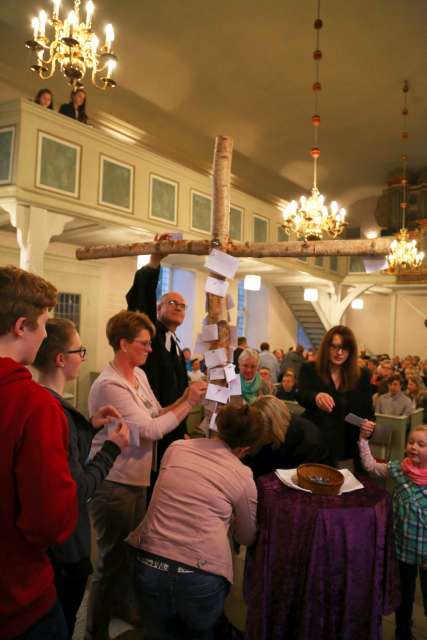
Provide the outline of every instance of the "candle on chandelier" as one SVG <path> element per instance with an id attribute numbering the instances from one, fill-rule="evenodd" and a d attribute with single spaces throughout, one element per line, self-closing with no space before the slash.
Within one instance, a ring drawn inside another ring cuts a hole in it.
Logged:
<path id="1" fill-rule="evenodd" d="M 116 60 L 112 59 L 109 59 L 107 63 L 107 78 L 109 78 L 110 80 L 113 70 L 115 69 L 117 65 Z"/>
<path id="2" fill-rule="evenodd" d="M 95 56 L 96 56 L 98 47 L 99 45 L 99 38 L 95 35 L 97 34 L 93 34 L 92 37 L 91 41 L 91 45 L 92 55 Z"/>
<path id="3" fill-rule="evenodd" d="M 74 11 L 70 11 L 67 18 L 70 31 L 69 36 L 73 35 L 73 32 L 76 27 L 77 22 L 76 17 L 76 15 Z"/>
<path id="4" fill-rule="evenodd" d="M 91 23 L 94 11 L 94 4 L 92 0 L 88 0 L 86 4 L 86 28 L 89 29 L 91 28 Z"/>
<path id="5" fill-rule="evenodd" d="M 39 19 L 38 17 L 34 17 L 32 20 L 33 35 L 33 39 L 36 41 L 38 37 L 39 29 Z"/>
<path id="6" fill-rule="evenodd" d="M 45 36 L 45 31 L 47 19 L 47 15 L 45 11 L 41 10 L 39 13 L 39 19 L 38 17 L 39 22 L 39 26 L 40 36 Z"/>
<path id="7" fill-rule="evenodd" d="M 53 2 L 53 19 L 56 20 L 59 18 L 59 14 L 60 0 L 52 0 Z"/>
<path id="8" fill-rule="evenodd" d="M 105 45 L 107 52 L 110 52 L 112 43 L 114 40 L 114 32 L 113 27 L 111 24 L 107 24 L 105 30 L 105 37 L 106 35 Z"/>

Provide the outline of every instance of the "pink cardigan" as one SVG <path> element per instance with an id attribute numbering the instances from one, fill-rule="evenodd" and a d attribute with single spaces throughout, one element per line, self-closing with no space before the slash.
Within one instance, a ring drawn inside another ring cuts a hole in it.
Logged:
<path id="1" fill-rule="evenodd" d="M 178 421 L 174 412 L 170 411 L 159 417 L 161 407 L 149 385 L 146 375 L 141 369 L 135 368 L 134 372 L 140 385 L 138 393 L 109 363 L 95 381 L 91 388 L 88 399 L 90 416 L 94 415 L 99 408 L 106 405 L 113 405 L 126 421 L 139 427 L 140 437 L 140 446 L 127 446 L 116 459 L 113 467 L 106 478 L 115 482 L 137 486 L 150 486 L 150 476 L 153 460 L 153 443 L 178 425 Z M 93 440 L 90 454 L 91 458 L 97 453 L 108 436 L 108 428 L 104 427 L 95 436 Z"/>
<path id="2" fill-rule="evenodd" d="M 250 468 L 242 464 L 225 443 L 218 439 L 177 440 L 170 445 L 163 457 L 160 474 L 144 521 L 128 536 L 127 542 L 136 548 L 225 577 L 232 583 L 233 579 L 232 558 L 228 535 L 231 526 L 236 537 L 241 544 L 248 545 L 254 541 L 256 528 L 257 491 Z"/>

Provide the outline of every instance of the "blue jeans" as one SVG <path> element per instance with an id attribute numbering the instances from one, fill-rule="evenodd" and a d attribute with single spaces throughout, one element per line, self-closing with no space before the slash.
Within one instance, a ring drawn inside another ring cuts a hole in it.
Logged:
<path id="1" fill-rule="evenodd" d="M 197 570 L 186 573 L 179 573 L 175 571 L 163 571 L 144 564 L 139 557 L 136 563 L 135 574 L 137 596 L 143 620 L 144 640 L 213 640 L 213 628 L 222 613 L 225 599 L 229 589 L 229 583 L 224 577 Z M 170 563 L 166 558 L 165 562 Z M 172 563 L 176 568 L 176 563 Z"/>
<path id="2" fill-rule="evenodd" d="M 68 640 L 69 637 L 65 619 L 63 612 L 58 600 L 57 600 L 55 604 L 50 611 L 49 611 L 31 627 L 21 635 L 17 636 L 14 640 Z"/>

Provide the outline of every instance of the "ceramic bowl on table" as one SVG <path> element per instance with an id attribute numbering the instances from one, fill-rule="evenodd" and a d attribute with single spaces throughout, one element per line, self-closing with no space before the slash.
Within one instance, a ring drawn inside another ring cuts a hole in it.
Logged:
<path id="1" fill-rule="evenodd" d="M 297 469 L 297 477 L 298 485 L 303 488 L 312 491 L 312 493 L 320 495 L 329 495 L 334 496 L 338 495 L 344 482 L 344 478 L 343 474 L 334 468 L 326 465 L 310 463 L 300 465 Z"/>

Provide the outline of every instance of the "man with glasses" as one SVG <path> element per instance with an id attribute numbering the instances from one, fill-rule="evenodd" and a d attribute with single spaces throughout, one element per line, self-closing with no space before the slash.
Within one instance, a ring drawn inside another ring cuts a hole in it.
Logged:
<path id="1" fill-rule="evenodd" d="M 188 384 L 188 378 L 185 360 L 175 332 L 185 319 L 186 303 L 181 294 L 177 292 L 169 292 L 163 295 L 157 304 L 156 293 L 160 272 L 161 261 L 167 255 L 159 253 L 151 255 L 149 264 L 136 271 L 133 284 L 126 296 L 129 311 L 139 311 L 147 314 L 156 327 L 156 335 L 152 342 L 152 349 L 143 368 L 148 378 L 151 388 L 162 406 L 169 406 L 182 396 Z M 178 427 L 165 436 L 158 443 L 158 450 L 159 460 L 170 443 L 178 439 L 182 439 L 186 431 L 186 424 L 184 420 Z M 171 240 L 170 234 L 156 235 L 155 240 Z"/>

